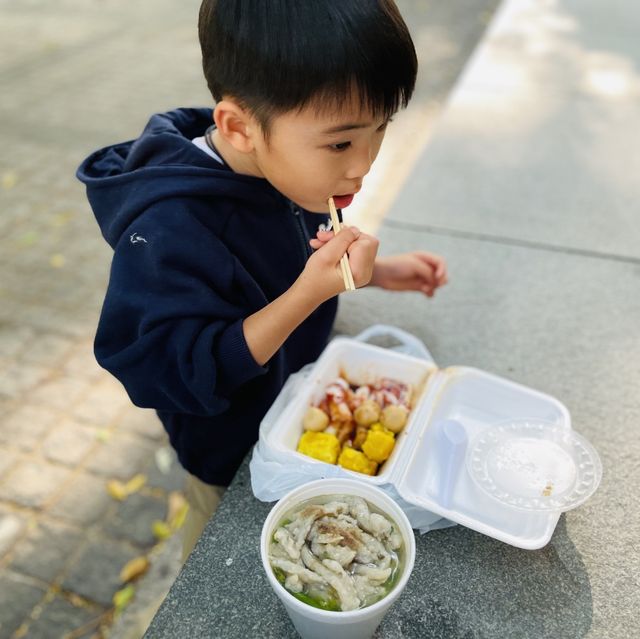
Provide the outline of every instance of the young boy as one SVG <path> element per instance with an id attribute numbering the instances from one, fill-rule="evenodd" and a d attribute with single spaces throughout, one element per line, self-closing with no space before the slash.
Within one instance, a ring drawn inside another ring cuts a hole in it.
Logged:
<path id="1" fill-rule="evenodd" d="M 110 278 L 95 341 L 96 360 L 121 381 L 135 405 L 156 409 L 181 462 L 191 476 L 186 490 L 191 506 L 184 550 L 189 552 L 217 504 L 222 488 L 227 485 L 257 438 L 259 423 L 289 375 L 319 356 L 325 346 L 335 318 L 338 294 L 344 290 L 339 261 L 346 252 L 356 286 L 375 285 L 391 290 L 417 290 L 429 296 L 447 280 L 444 260 L 423 251 L 377 259 L 378 240 L 350 226 L 336 234 L 326 231 L 329 196 L 339 208 L 346 208 L 358 191 L 377 154 L 392 114 L 409 103 L 418 67 L 410 35 L 392 0 L 327 0 L 319 3 L 289 0 L 204 0 L 200 10 L 199 30 L 205 76 L 216 104 L 215 109 L 181 109 L 153 116 L 139 139 L 102 149 L 91 155 L 78 169 L 105 239 L 115 249 Z"/>

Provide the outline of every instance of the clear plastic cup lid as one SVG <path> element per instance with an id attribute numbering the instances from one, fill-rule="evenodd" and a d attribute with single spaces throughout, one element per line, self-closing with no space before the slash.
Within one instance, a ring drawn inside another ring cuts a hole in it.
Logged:
<path id="1" fill-rule="evenodd" d="M 574 431 L 560 425 L 541 421 L 528 420 L 500 423 L 480 432 L 471 442 L 467 453 L 466 462 L 468 471 L 475 482 L 481 489 L 492 497 L 515 508 L 530 511 L 566 511 L 574 508 L 586 501 L 596 490 L 601 480 L 602 468 L 598 454 L 588 441 Z"/>

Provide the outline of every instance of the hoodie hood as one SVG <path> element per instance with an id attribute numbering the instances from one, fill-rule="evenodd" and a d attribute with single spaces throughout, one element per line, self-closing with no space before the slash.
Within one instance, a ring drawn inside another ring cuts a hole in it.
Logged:
<path id="1" fill-rule="evenodd" d="M 138 216 L 156 201 L 176 197 L 224 197 L 252 202 L 265 202 L 265 198 L 281 206 L 284 199 L 265 179 L 235 173 L 204 153 L 192 143 L 192 139 L 203 135 L 213 121 L 211 109 L 180 109 L 152 116 L 139 139 L 105 147 L 91 154 L 79 167 L 76 176 L 86 185 L 88 198 L 103 235 L 107 242 L 114 247 L 124 232 Z M 152 182 L 154 188 L 147 188 Z"/>

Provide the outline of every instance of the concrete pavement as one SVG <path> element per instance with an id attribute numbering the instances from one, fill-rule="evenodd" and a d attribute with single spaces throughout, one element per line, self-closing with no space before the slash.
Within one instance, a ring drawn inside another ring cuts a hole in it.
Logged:
<path id="1" fill-rule="evenodd" d="M 640 40 L 640 11 L 636 2 L 507 0 L 504 4 L 453 92 L 425 150 L 381 226 L 384 252 L 426 246 L 448 257 L 452 284 L 424 313 L 403 314 L 404 304 L 385 305 L 382 294 L 372 291 L 365 305 L 348 298 L 342 310 L 358 319 L 348 325 L 351 333 L 365 327 L 368 308 L 380 320 L 422 335 L 440 365 L 464 364 L 490 370 L 556 396 L 570 408 L 574 428 L 592 442 L 602 457 L 604 473 L 599 491 L 583 506 L 566 514 L 560 555 L 565 565 L 584 563 L 573 575 L 574 602 L 565 601 L 567 618 L 576 623 L 574 629 L 551 625 L 551 611 L 559 600 L 534 590 L 537 602 L 520 599 L 522 624 L 537 606 L 551 605 L 548 624 L 522 636 L 582 636 L 617 639 L 638 636 L 640 553 L 637 541 L 640 530 L 640 503 L 638 497 L 640 441 L 638 433 L 640 366 L 640 181 Z M 464 588 L 440 579 L 433 584 L 443 592 L 442 600 L 472 627 L 480 614 Z M 508 611 L 511 592 L 495 590 L 492 614 Z M 568 554 L 566 541 L 575 546 Z M 550 594 L 556 583 L 545 586 Z"/>

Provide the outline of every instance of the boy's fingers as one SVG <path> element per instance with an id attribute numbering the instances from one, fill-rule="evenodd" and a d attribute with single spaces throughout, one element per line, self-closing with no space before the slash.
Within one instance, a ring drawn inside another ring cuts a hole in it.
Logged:
<path id="1" fill-rule="evenodd" d="M 431 289 L 435 281 L 433 271 L 431 266 L 421 260 L 415 260 L 415 266 L 418 277 L 424 281 L 429 283 L 428 285 Z"/>
<path id="2" fill-rule="evenodd" d="M 360 231 L 355 227 L 345 227 L 334 237 L 324 244 L 325 253 L 328 257 L 337 261 L 346 253 L 348 248 L 353 242 L 357 240 L 360 235 Z"/>
<path id="3" fill-rule="evenodd" d="M 436 254 L 425 252 L 421 252 L 418 254 L 422 260 L 426 262 L 436 269 L 435 274 L 436 278 L 439 279 L 446 275 L 446 262 L 443 257 Z"/>
<path id="4" fill-rule="evenodd" d="M 323 246 L 332 240 L 335 236 L 333 231 L 318 231 L 316 238 L 312 238 L 309 242 L 312 247 L 316 250 Z M 359 238 L 360 232 L 357 227 L 344 227 L 342 228 L 350 228 L 354 235 L 356 240 L 358 236 Z"/>

